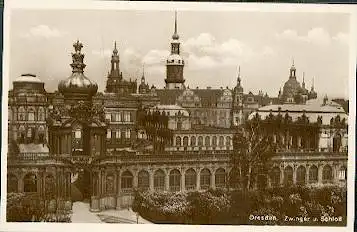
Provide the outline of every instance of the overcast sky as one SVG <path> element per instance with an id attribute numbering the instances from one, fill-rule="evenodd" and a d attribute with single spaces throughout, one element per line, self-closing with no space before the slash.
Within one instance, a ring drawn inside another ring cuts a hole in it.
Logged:
<path id="1" fill-rule="evenodd" d="M 182 45 L 182 55 L 186 62 L 184 73 L 186 84 L 191 88 L 211 86 L 213 88 L 226 87 L 233 88 L 236 84 L 238 64 L 241 66 L 242 84 L 246 93 L 250 91 L 254 93 L 262 90 L 271 96 L 275 96 L 288 78 L 291 64 L 294 58 L 300 83 L 304 71 L 306 86 L 310 89 L 313 76 L 315 80 L 315 89 L 320 96 L 327 94 L 332 97 L 348 97 L 349 53 L 349 15 L 339 13 L 298 13 L 208 12 L 180 11 L 178 15 L 178 31 Z M 43 80 L 47 91 L 55 91 L 59 81 L 70 76 L 71 72 L 70 63 L 73 42 L 78 39 L 83 43 L 86 63 L 85 75 L 98 83 L 100 92 L 104 90 L 107 73 L 110 68 L 110 56 L 116 39 L 121 60 L 120 67 L 126 79 L 140 79 L 144 62 L 145 64 L 145 74 L 148 84 L 163 88 L 166 73 L 165 59 L 169 52 L 171 38 L 174 28 L 174 12 L 101 10 L 13 10 L 11 17 L 11 39 L 10 82 L 23 73 L 33 73 Z"/>

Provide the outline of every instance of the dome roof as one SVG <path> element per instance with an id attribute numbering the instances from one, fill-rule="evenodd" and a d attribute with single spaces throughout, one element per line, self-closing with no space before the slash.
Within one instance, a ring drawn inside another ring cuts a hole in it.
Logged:
<path id="1" fill-rule="evenodd" d="M 72 55 L 73 62 L 71 65 L 72 69 L 72 75 L 66 79 L 61 81 L 58 86 L 59 91 L 63 94 L 76 94 L 93 96 L 97 91 L 99 86 L 95 82 L 90 80 L 83 74 L 85 66 L 86 66 L 83 62 L 84 56 L 81 52 L 81 48 L 84 46 L 78 41 L 72 45 L 76 51 Z"/>
<path id="2" fill-rule="evenodd" d="M 97 92 L 98 88 L 98 85 L 94 82 L 89 79 L 82 73 L 73 73 L 70 77 L 66 79 L 61 81 L 58 86 L 59 91 L 62 93 L 77 93 L 84 94 L 93 95 Z"/>
<path id="3" fill-rule="evenodd" d="M 43 83 L 40 79 L 35 76 L 37 75 L 31 74 L 22 74 L 21 76 L 16 78 L 14 82 L 23 82 L 38 83 Z"/>
<path id="4" fill-rule="evenodd" d="M 289 80 L 285 82 L 283 89 L 283 95 L 288 97 L 292 97 L 297 94 L 301 91 L 301 87 L 299 82 L 294 78 L 290 78 Z"/>

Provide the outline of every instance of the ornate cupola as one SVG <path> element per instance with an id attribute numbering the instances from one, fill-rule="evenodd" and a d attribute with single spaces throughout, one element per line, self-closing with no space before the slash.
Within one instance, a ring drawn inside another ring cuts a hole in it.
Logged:
<path id="1" fill-rule="evenodd" d="M 182 57 L 180 55 L 180 45 L 179 36 L 177 32 L 177 12 L 175 12 L 175 26 L 174 33 L 172 36 L 171 49 L 171 53 L 167 59 L 166 64 L 166 74 L 167 78 L 165 80 L 166 85 L 166 89 L 183 89 L 185 88 L 184 83 L 185 81 L 183 75 L 184 61 Z"/>
<path id="2" fill-rule="evenodd" d="M 83 47 L 82 43 L 77 40 L 77 42 L 73 44 L 75 51 L 72 55 L 73 62 L 69 65 L 72 67 L 72 75 L 66 79 L 61 81 L 58 86 L 59 91 L 64 95 L 65 101 L 72 101 L 74 104 L 78 101 L 91 101 L 93 95 L 95 95 L 98 89 L 98 85 L 93 81 L 87 78 L 84 74 L 84 68 L 87 66 L 83 62 L 84 56 L 81 52 L 82 47 Z"/>

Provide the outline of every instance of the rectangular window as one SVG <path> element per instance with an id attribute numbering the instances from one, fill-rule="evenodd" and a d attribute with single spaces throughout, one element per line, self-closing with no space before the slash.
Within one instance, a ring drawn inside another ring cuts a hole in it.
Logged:
<path id="1" fill-rule="evenodd" d="M 126 131 L 126 136 L 124 137 L 129 138 L 131 137 L 131 131 L 132 130 L 128 129 Z"/>
<path id="2" fill-rule="evenodd" d="M 105 115 L 105 119 L 110 121 L 111 119 L 111 115 L 112 114 L 108 113 Z"/>
<path id="3" fill-rule="evenodd" d="M 116 138 L 119 138 L 117 139 L 121 138 L 121 131 L 120 130 L 116 130 Z"/>
<path id="4" fill-rule="evenodd" d="M 121 117 L 120 113 L 116 113 L 116 121 L 119 122 L 121 121 Z"/>
<path id="5" fill-rule="evenodd" d="M 107 131 L 107 139 L 110 139 L 111 137 L 111 130 L 109 128 Z"/>
<path id="6" fill-rule="evenodd" d="M 116 121 L 116 117 L 114 113 L 112 113 L 111 116 L 111 121 L 114 121 L 112 122 Z"/>

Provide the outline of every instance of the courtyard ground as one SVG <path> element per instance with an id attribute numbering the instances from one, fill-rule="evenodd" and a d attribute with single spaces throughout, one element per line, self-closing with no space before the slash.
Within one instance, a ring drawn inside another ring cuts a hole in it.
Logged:
<path id="1" fill-rule="evenodd" d="M 81 202 L 78 201 L 73 203 L 72 212 L 72 218 L 71 216 L 72 223 L 120 223 L 135 224 L 140 223 L 138 224 L 143 224 L 152 223 L 139 216 L 138 219 L 135 212 L 130 209 L 114 210 L 107 210 L 99 212 L 89 212 L 89 203 Z"/>

